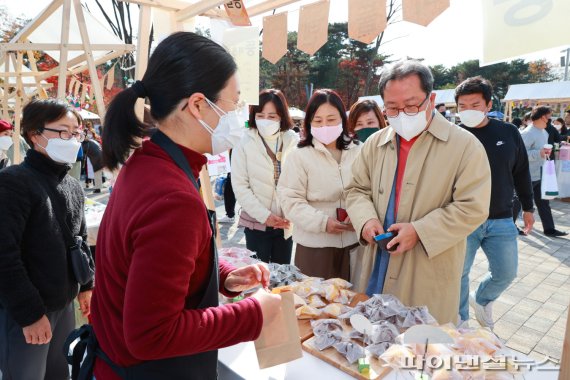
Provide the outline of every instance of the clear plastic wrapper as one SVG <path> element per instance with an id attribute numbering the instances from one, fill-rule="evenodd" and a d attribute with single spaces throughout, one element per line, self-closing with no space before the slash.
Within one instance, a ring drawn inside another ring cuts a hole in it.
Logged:
<path id="1" fill-rule="evenodd" d="M 314 294 L 319 294 L 321 290 L 320 283 L 320 279 L 314 278 L 309 278 L 302 281 L 291 284 L 294 293 L 301 297 L 305 299 Z"/>
<path id="2" fill-rule="evenodd" d="M 321 287 L 319 294 L 323 296 L 327 301 L 332 302 L 333 302 L 340 297 L 340 291 L 341 289 L 332 284 L 322 284 Z"/>
<path id="3" fill-rule="evenodd" d="M 315 347 L 320 351 L 324 350 L 335 345 L 343 340 L 343 332 L 334 331 L 328 333 L 316 336 L 314 342 Z"/>
<path id="4" fill-rule="evenodd" d="M 406 346 L 396 344 L 389 347 L 379 358 L 385 362 L 387 366 L 391 367 L 396 369 L 401 368 L 402 363 L 404 363 L 406 359 L 411 363 L 413 363 L 414 353 Z"/>
<path id="5" fill-rule="evenodd" d="M 323 308 L 322 311 L 323 314 L 336 318 L 340 315 L 344 313 L 345 313 L 351 309 L 349 306 L 338 303 L 331 303 Z"/>
<path id="6" fill-rule="evenodd" d="M 311 326 L 313 329 L 313 333 L 318 336 L 325 334 L 334 332 L 338 332 L 343 333 L 343 327 L 341 322 L 335 319 L 321 319 L 317 320 L 311 321 Z"/>
<path id="7" fill-rule="evenodd" d="M 437 324 L 437 322 L 433 316 L 429 312 L 426 306 L 421 306 L 419 307 L 415 307 L 409 308 L 406 314 L 406 317 L 401 326 L 403 328 L 408 328 L 416 325 L 425 324 Z"/>
<path id="8" fill-rule="evenodd" d="M 313 307 L 306 305 L 300 307 L 296 309 L 296 315 L 298 319 L 313 319 L 318 318 L 321 314 L 321 310 L 313 308 Z"/>
<path id="9" fill-rule="evenodd" d="M 379 343 L 366 346 L 366 350 L 376 357 L 380 357 L 384 352 L 388 350 L 388 348 L 393 344 L 389 342 L 381 342 Z"/>
<path id="10" fill-rule="evenodd" d="M 219 257 L 225 261 L 238 268 L 254 264 L 261 262 L 254 257 L 255 253 L 244 248 L 232 247 L 220 249 L 219 253 Z"/>
<path id="11" fill-rule="evenodd" d="M 382 321 L 372 326 L 372 333 L 366 337 L 370 342 L 365 343 L 376 344 L 384 342 L 393 343 L 395 339 L 399 334 L 398 328 L 392 324 L 386 321 Z"/>
<path id="12" fill-rule="evenodd" d="M 364 358 L 366 355 L 363 347 L 353 342 L 342 341 L 338 343 L 334 344 L 334 347 L 338 352 L 346 357 L 349 363 L 353 364 L 361 358 Z"/>
<path id="13" fill-rule="evenodd" d="M 269 263 L 268 267 L 271 274 L 270 279 L 270 288 L 281 286 L 289 285 L 307 279 L 307 276 L 301 273 L 299 269 L 295 266 L 290 264 L 283 264 Z"/>
<path id="14" fill-rule="evenodd" d="M 349 282 L 343 279 L 339 278 L 334 278 L 323 281 L 323 284 L 327 284 L 333 285 L 340 289 L 348 289 L 352 287 L 353 285 Z"/>
<path id="15" fill-rule="evenodd" d="M 308 305 L 315 308 L 322 308 L 326 306 L 327 305 L 318 294 L 313 294 L 308 297 L 307 300 Z"/>

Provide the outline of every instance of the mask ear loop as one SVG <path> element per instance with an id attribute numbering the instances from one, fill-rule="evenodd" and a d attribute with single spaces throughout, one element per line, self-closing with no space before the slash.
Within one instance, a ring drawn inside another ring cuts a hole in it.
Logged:
<path id="1" fill-rule="evenodd" d="M 209 104 L 219 117 L 223 117 L 222 116 L 227 114 L 227 113 L 214 103 L 207 98 L 204 99 L 207 101 L 208 105 Z"/>

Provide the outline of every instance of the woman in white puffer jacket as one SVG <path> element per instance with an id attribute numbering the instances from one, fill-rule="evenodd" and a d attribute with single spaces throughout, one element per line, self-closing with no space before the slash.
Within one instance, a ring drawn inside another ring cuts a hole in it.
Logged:
<path id="1" fill-rule="evenodd" d="M 311 98 L 307 107 L 304 123 L 304 138 L 299 144 L 299 148 L 291 153 L 283 169 L 278 188 L 279 199 L 286 217 L 294 224 L 293 239 L 297 244 L 295 255 L 295 264 L 305 275 L 327 278 L 339 277 L 350 280 L 350 253 L 358 248 L 358 238 L 346 213 L 344 191 L 352 179 L 352 165 L 362 145 L 352 137 L 348 130 L 346 112 L 340 96 L 331 90 L 317 90 Z"/>
<path id="2" fill-rule="evenodd" d="M 239 221 L 239 225 L 245 228 L 246 245 L 248 249 L 257 253 L 258 258 L 267 263 L 289 264 L 291 260 L 292 244 L 290 222 L 284 218 L 277 196 L 276 189 L 282 166 L 286 161 L 290 152 L 294 149 L 299 140 L 297 134 L 291 130 L 293 124 L 289 114 L 287 101 L 281 91 L 273 89 L 261 91 L 258 106 L 250 106 L 249 129 L 238 146 L 234 148 L 231 161 L 232 171 L 232 183 L 236 199 L 242 208 Z"/>

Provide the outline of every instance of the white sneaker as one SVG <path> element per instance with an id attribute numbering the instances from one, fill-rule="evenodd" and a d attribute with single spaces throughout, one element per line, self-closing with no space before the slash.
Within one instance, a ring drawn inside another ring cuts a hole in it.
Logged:
<path id="1" fill-rule="evenodd" d="M 221 224 L 234 224 L 235 220 L 235 218 L 230 218 L 227 216 L 225 216 L 221 218 L 217 221 Z"/>
<path id="2" fill-rule="evenodd" d="M 475 316 L 480 325 L 484 327 L 489 327 L 492 331 L 494 327 L 494 322 L 492 316 L 492 308 L 493 302 L 489 302 L 485 307 L 477 303 L 475 297 L 475 292 L 471 292 L 469 296 L 469 303 L 473 308 L 475 312 Z"/>

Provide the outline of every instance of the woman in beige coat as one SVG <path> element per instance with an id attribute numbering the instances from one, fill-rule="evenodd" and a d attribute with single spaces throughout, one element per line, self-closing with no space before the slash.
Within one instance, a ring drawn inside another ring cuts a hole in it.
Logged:
<path id="1" fill-rule="evenodd" d="M 238 146 L 234 148 L 232 156 L 232 184 L 235 195 L 242 208 L 239 225 L 245 228 L 246 245 L 249 250 L 256 252 L 259 259 L 268 263 L 290 264 L 293 245 L 289 221 L 283 218 L 282 210 L 277 198 L 276 189 L 282 166 L 286 161 L 289 154 L 295 147 L 298 142 L 298 135 L 291 130 L 292 122 L 289 115 L 287 102 L 282 92 L 273 88 L 260 92 L 259 105 L 250 107 L 249 128 Z"/>
<path id="2" fill-rule="evenodd" d="M 299 148 L 292 152 L 285 164 L 278 188 L 278 194 L 285 216 L 294 224 L 293 239 L 297 244 L 295 256 L 295 263 L 303 273 L 312 276 L 327 278 L 339 277 L 350 280 L 350 251 L 358 247 L 358 240 L 351 223 L 346 214 L 344 192 L 352 176 L 351 168 L 361 145 L 348 134 L 345 108 L 339 96 L 333 90 L 320 90 L 315 92 L 308 104 L 304 124 L 304 139 L 298 144 Z"/>

